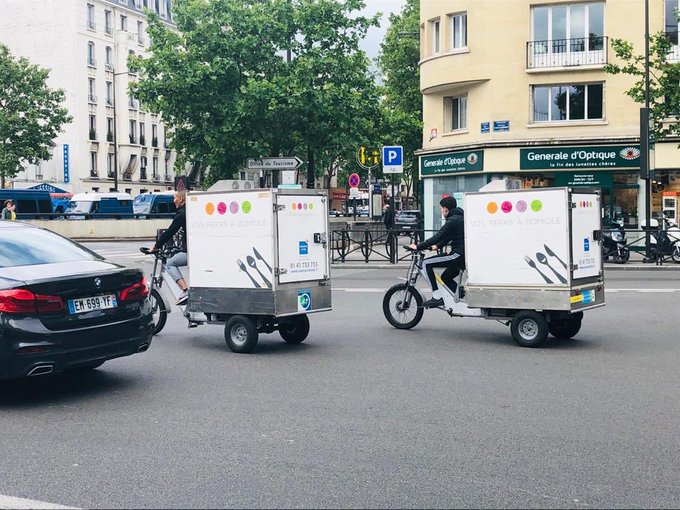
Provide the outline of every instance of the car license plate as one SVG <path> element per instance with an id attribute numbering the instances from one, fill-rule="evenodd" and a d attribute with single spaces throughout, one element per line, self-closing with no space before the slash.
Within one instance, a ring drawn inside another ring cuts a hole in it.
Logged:
<path id="1" fill-rule="evenodd" d="M 110 293 L 109 295 L 105 295 L 69 300 L 68 303 L 70 313 L 75 314 L 99 310 L 114 308 L 117 306 L 116 296 Z"/>

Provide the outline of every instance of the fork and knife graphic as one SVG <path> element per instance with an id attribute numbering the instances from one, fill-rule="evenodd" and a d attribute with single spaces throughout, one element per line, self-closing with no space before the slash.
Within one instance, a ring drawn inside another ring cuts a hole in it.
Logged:
<path id="1" fill-rule="evenodd" d="M 555 276 L 561 283 L 566 284 L 568 280 L 558 272 L 551 264 L 546 254 L 537 251 L 536 256 L 536 261 L 550 269 Z M 540 270 L 536 263 L 531 257 L 525 255 L 524 259 L 528 265 L 534 269 L 539 273 L 546 283 L 553 284 L 553 280 L 547 276 L 544 272 Z M 547 255 L 554 258 L 562 265 L 565 270 L 567 269 L 567 264 L 552 250 L 548 246 L 544 244 L 544 248 Z"/>
<path id="2" fill-rule="evenodd" d="M 272 289 L 271 281 L 267 278 L 259 268 L 257 264 L 258 259 L 267 268 L 271 278 L 272 271 L 271 267 L 257 250 L 254 246 L 252 249 L 255 257 L 248 255 L 246 257 L 247 266 L 241 259 L 237 259 L 237 265 L 248 277 L 255 288 L 263 288 L 263 287 L 251 274 L 248 270 L 248 266 L 258 275 L 264 284 L 264 288 Z"/>

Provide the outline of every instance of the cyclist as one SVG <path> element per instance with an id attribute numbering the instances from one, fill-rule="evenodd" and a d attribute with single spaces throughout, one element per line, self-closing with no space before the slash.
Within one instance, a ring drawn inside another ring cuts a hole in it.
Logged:
<path id="1" fill-rule="evenodd" d="M 186 224 L 185 204 L 186 198 L 186 192 L 182 191 L 177 191 L 174 196 L 174 200 L 177 210 L 175 215 L 169 228 L 162 233 L 153 247 L 150 252 L 155 252 L 172 239 L 180 231 L 180 251 L 168 259 L 165 266 L 168 273 L 176 282 L 182 291 L 176 302 L 177 305 L 183 305 L 188 299 L 188 286 L 181 273 L 179 267 L 187 266 Z"/>
<path id="2" fill-rule="evenodd" d="M 446 219 L 440 230 L 431 237 L 417 244 L 411 244 L 410 248 L 415 250 L 434 249 L 441 249 L 450 244 L 451 252 L 434 255 L 423 260 L 423 267 L 433 292 L 431 299 L 423 303 L 423 306 L 428 308 L 441 306 L 444 304 L 442 295 L 439 290 L 434 270 L 437 266 L 446 268 L 441 275 L 441 279 L 448 288 L 455 292 L 456 286 L 454 279 L 465 266 L 464 237 L 464 214 L 462 209 L 457 207 L 457 202 L 454 197 L 446 196 L 440 200 L 441 214 Z"/>

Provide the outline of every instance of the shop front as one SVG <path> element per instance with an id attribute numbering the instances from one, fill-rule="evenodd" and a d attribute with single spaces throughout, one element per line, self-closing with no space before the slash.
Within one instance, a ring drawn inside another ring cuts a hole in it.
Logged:
<path id="1" fill-rule="evenodd" d="M 438 203 L 442 195 L 448 194 L 461 197 L 463 192 L 476 191 L 492 180 L 505 178 L 520 182 L 522 188 L 539 188 L 561 186 L 578 187 L 601 190 L 604 219 L 623 219 L 627 228 L 639 228 L 639 218 L 644 216 L 644 182 L 639 179 L 640 150 L 638 145 L 591 145 L 587 146 L 553 146 L 547 147 L 487 148 L 474 151 L 458 151 L 421 156 L 420 168 L 424 186 L 424 216 L 426 229 L 436 229 L 440 224 Z M 663 192 L 677 192 L 680 200 L 680 172 L 673 170 L 657 170 L 653 182 L 653 201 L 652 210 L 658 215 L 662 209 Z"/>

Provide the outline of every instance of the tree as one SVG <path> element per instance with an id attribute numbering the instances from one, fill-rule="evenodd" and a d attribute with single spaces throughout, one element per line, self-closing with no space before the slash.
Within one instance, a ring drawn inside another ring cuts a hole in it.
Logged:
<path id="1" fill-rule="evenodd" d="M 204 166 L 211 166 L 211 179 L 231 177 L 249 156 L 278 156 L 304 152 L 307 157 L 307 173 L 311 180 L 318 173 L 316 161 L 331 160 L 336 147 L 353 143 L 364 136 L 371 123 L 372 110 L 378 111 L 377 90 L 368 71 L 368 60 L 357 44 L 375 19 L 349 16 L 364 4 L 359 0 L 183 0 L 175 10 L 176 31 L 169 28 L 154 15 L 149 13 L 149 32 L 153 42 L 149 58 L 131 57 L 130 63 L 141 70 L 140 80 L 132 86 L 132 92 L 153 111 L 161 114 L 173 133 L 172 145 L 181 156 L 181 162 L 200 160 Z"/>
<path id="2" fill-rule="evenodd" d="M 49 71 L 34 65 L 24 58 L 14 58 L 7 47 L 0 43 L 0 187 L 4 188 L 6 179 L 13 177 L 22 170 L 24 164 L 35 164 L 50 157 L 49 149 L 64 124 L 72 120 L 67 109 L 60 106 L 65 97 L 64 91 L 59 89 L 50 89 L 47 84 Z"/>
<path id="3" fill-rule="evenodd" d="M 419 61 L 420 57 L 419 40 L 419 0 L 408 0 L 399 15 L 390 15 L 390 26 L 381 47 L 381 51 L 378 62 L 383 75 L 384 83 L 383 89 L 384 99 L 382 104 L 384 112 L 384 144 L 398 144 L 404 146 L 404 173 L 402 177 L 407 187 L 407 195 L 410 196 L 412 188 L 418 203 L 417 187 L 419 171 L 417 158 L 415 152 L 422 147 L 422 97 L 420 91 Z"/>
<path id="4" fill-rule="evenodd" d="M 649 92 L 650 117 L 653 121 L 653 132 L 649 134 L 656 140 L 672 135 L 680 135 L 680 125 L 677 121 L 680 114 L 680 62 L 670 62 L 668 57 L 671 53 L 673 44 L 666 33 L 658 32 L 650 37 L 650 50 L 649 69 L 650 73 Z M 631 43 L 621 39 L 613 39 L 611 43 L 615 56 L 625 63 L 617 64 L 612 63 L 605 65 L 605 71 L 611 74 L 625 74 L 636 78 L 634 85 L 625 92 L 637 103 L 645 105 L 645 56 L 635 53 L 634 47 Z"/>

